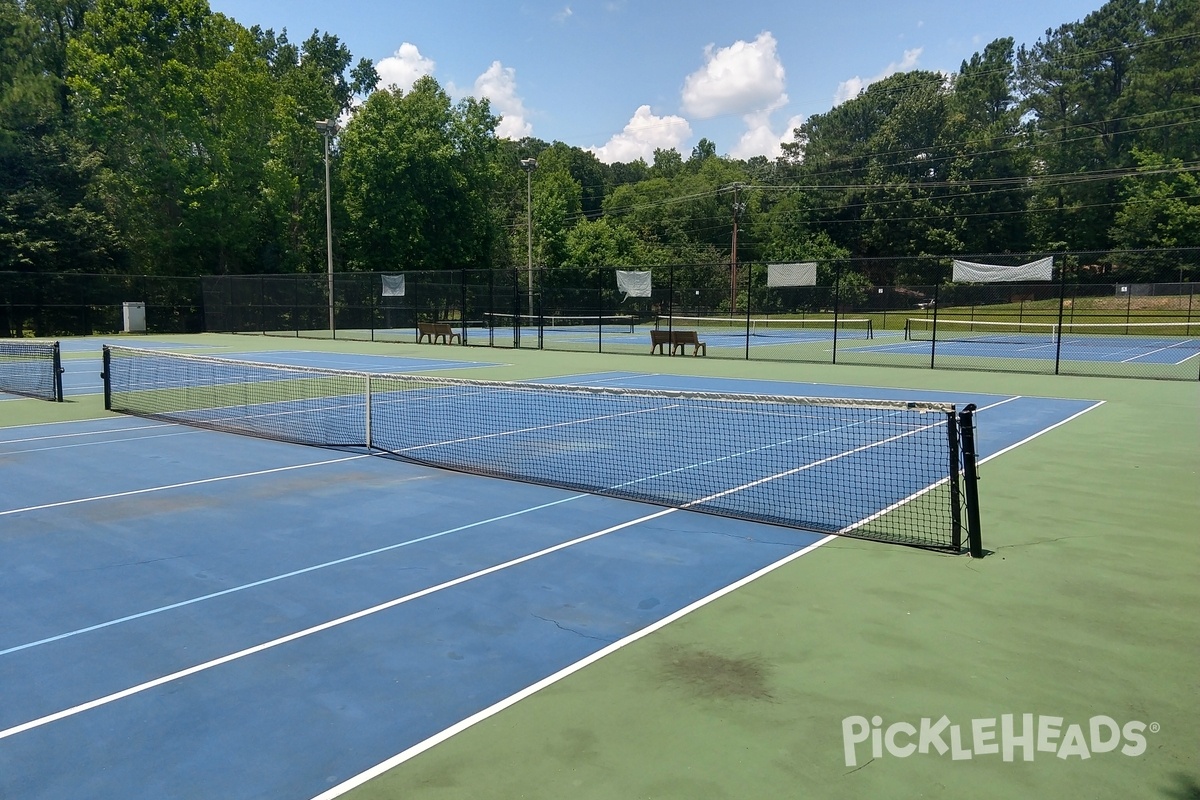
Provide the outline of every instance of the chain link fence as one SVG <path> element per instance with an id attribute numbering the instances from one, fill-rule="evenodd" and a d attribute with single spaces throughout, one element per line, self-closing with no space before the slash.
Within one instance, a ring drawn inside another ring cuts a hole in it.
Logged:
<path id="1" fill-rule="evenodd" d="M 333 276 L 332 327 L 328 275 L 310 274 L 161 278 L 137 276 L 0 273 L 0 332 L 12 336 L 86 335 L 121 331 L 123 302 L 145 302 L 148 333 L 235 332 L 279 336 L 418 343 L 423 322 L 448 323 L 466 346 L 720 358 L 770 361 L 1200 380 L 1200 283 L 1128 280 L 1153 266 L 1153 274 L 1200 275 L 1200 250 L 1056 254 L 1051 280 L 1017 283 L 953 283 L 950 258 L 845 260 L 816 263 L 813 285 L 771 286 L 771 265 L 760 263 L 518 270 L 445 270 L 398 273 L 340 273 Z M 976 257 L 976 261 L 1016 265 L 1041 254 Z M 634 292 L 617 280 L 620 271 L 650 273 Z M 912 276 L 940 276 L 936 282 L 909 282 Z"/>

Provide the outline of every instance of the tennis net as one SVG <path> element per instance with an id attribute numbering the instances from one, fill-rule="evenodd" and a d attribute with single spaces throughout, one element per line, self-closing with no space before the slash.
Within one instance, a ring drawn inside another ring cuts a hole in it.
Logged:
<path id="1" fill-rule="evenodd" d="M 59 343 L 54 341 L 15 339 L 0 339 L 0 392 L 9 393 L 52 401 L 63 401 L 61 361 Z"/>
<path id="2" fill-rule="evenodd" d="M 813 318 L 720 317 L 664 315 L 657 318 L 657 328 L 662 329 L 693 329 L 708 335 L 729 335 L 736 336 L 773 337 L 785 339 L 833 339 L 835 332 L 839 338 L 873 338 L 873 324 L 870 318 L 853 319 Z"/>
<path id="3" fill-rule="evenodd" d="M 621 333 L 632 333 L 637 320 L 631 315 L 515 315 L 511 313 L 484 312 L 484 326 L 494 328 L 510 328 L 515 327 L 539 329 L 549 332 L 561 331 L 567 333 L 595 332 L 603 330 Z"/>
<path id="4" fill-rule="evenodd" d="M 1154 349 L 1162 348 L 1200 350 L 1200 323 L 1194 322 L 1066 322 L 1062 323 L 1021 321 L 968 320 L 949 318 L 911 318 L 906 320 L 906 339 L 917 341 L 960 342 L 1031 345 L 1054 345 L 1060 343 L 1065 347 L 1084 347 Z"/>
<path id="5" fill-rule="evenodd" d="M 110 410 L 218 430 L 324 447 L 361 448 L 426 465 L 806 529 L 958 552 L 968 540 L 973 553 L 979 554 L 974 478 L 972 406 L 960 412 L 945 404 L 624 389 L 366 373 L 284 366 L 111 346 L 104 349 L 105 404 Z"/>

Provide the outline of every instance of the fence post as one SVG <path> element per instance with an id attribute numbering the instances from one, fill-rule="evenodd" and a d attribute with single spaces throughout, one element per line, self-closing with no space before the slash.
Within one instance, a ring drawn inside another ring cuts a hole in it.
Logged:
<path id="1" fill-rule="evenodd" d="M 1060 276 L 1060 301 L 1058 313 L 1058 321 L 1055 330 L 1055 357 L 1054 374 L 1060 374 L 1062 339 L 1062 328 L 1064 316 L 1066 294 L 1067 256 L 1065 252 L 1061 255 Z"/>
<path id="2" fill-rule="evenodd" d="M 844 261 L 838 261 L 837 266 L 834 272 L 834 304 L 832 358 L 832 363 L 837 364 L 840 303 L 840 286 Z"/>
<path id="3" fill-rule="evenodd" d="M 538 351 L 544 349 L 544 313 L 543 296 L 544 268 L 539 268 L 537 272 L 537 347 Z"/>
<path id="4" fill-rule="evenodd" d="M 930 356 L 930 369 L 935 369 L 935 359 L 937 339 L 937 326 L 940 304 L 940 283 L 936 283 L 934 287 L 932 303 L 933 309 L 933 318 L 931 335 L 930 340 L 931 349 Z"/>
<path id="5" fill-rule="evenodd" d="M 467 279 L 468 270 L 465 267 L 460 269 L 459 279 L 460 281 L 460 322 L 461 328 L 460 345 L 466 345 L 468 331 L 467 318 L 468 314 L 467 309 L 468 300 Z"/>
<path id="6" fill-rule="evenodd" d="M 513 318 L 513 336 L 514 348 L 519 349 L 520 345 L 521 317 L 521 302 L 520 271 L 514 266 L 513 273 L 513 307 L 514 311 Z"/>
<path id="7" fill-rule="evenodd" d="M 746 264 L 746 269 L 743 271 L 746 277 L 747 288 L 746 309 L 745 348 L 745 360 L 750 360 L 750 340 L 752 325 L 752 305 L 753 283 L 753 263 Z"/>

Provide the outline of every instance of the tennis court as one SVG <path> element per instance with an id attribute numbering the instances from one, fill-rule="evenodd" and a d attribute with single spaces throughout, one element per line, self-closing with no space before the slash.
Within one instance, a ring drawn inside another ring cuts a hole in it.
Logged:
<path id="1" fill-rule="evenodd" d="M 619 708 L 653 702 L 608 746 L 640 747 L 698 709 L 735 718 L 764 697 L 693 674 L 755 664 L 748 652 L 818 638 L 829 660 L 845 646 L 829 624 L 830 580 L 865 590 L 865 608 L 845 608 L 880 635 L 915 636 L 869 610 L 871 596 L 897 604 L 880 569 L 942 575 L 923 603 L 900 606 L 944 622 L 962 609 L 956 581 L 980 569 L 1000 579 L 1011 535 L 984 542 L 1000 552 L 980 562 L 794 528 L 441 469 L 346 449 L 315 448 L 148 419 L 91 412 L 78 421 L 0 427 L 0 515 L 4 548 L 0 667 L 11 692 L 0 722 L 0 797 L 332 797 L 391 766 L 410 766 L 356 790 L 370 796 L 518 796 L 519 769 L 475 784 L 469 776 L 496 773 L 504 753 L 546 725 L 545 757 L 573 765 L 565 775 L 542 774 L 543 797 L 562 796 L 577 769 L 592 775 L 588 796 L 621 796 L 640 759 L 634 754 L 600 791 L 588 732 Z M 897 403 L 975 404 L 987 502 L 1001 502 L 1009 489 L 993 469 L 1107 409 L 1096 397 L 1056 398 L 946 386 L 915 389 L 802 383 L 756 376 L 632 373 L 617 359 L 596 361 L 611 371 L 539 377 L 543 383 L 636 391 L 763 397 L 803 395 Z M 704 689 L 682 714 L 634 685 L 614 699 L 592 689 L 563 705 L 567 728 L 544 708 L 554 695 L 645 655 L 647 646 L 682 684 Z M 803 631 L 760 620 L 725 644 L 680 644 L 693 626 L 781 591 L 781 581 L 807 621 Z M 329 351 L 235 351 L 238 362 L 392 373 L 441 368 L 415 354 L 343 353 Z M 663 453 L 687 464 L 692 440 L 732 447 L 718 421 L 692 417 L 656 429 L 650 441 L 607 443 L 627 461 L 661 473 Z M 852 526 L 840 513 L 869 517 L 929 488 L 908 482 L 899 463 L 892 474 L 858 475 L 869 489 L 841 488 L 860 503 L 833 513 L 833 526 Z M 857 559 L 859 571 L 819 571 L 796 584 L 798 566 L 828 552 Z M 828 742 L 811 741 L 813 759 L 839 761 L 842 747 L 835 718 Z M 732 764 L 691 741 L 676 754 L 703 774 L 706 759 Z M 819 663 L 793 663 L 802 684 L 831 677 Z M 714 796 L 685 780 L 663 796 Z M 559 436 L 564 448 L 586 467 L 583 440 Z M 547 421 L 544 413 L 507 419 L 521 430 Z M 506 368 L 465 361 L 459 365 L 490 377 Z M 188 380 L 222 389 L 224 379 L 202 371 Z M 921 648 L 893 670 L 920 670 Z M 779 696 L 793 720 L 811 713 Z M 856 439 L 841 448 L 873 447 L 878 438 Z M 839 719 L 862 706 L 843 697 Z M 656 756 L 671 771 L 673 745 Z M 715 744 L 725 723 L 709 720 Z M 943 701 L 961 703 L 961 692 L 951 689 Z M 733 682 L 754 684 L 752 670 Z M 539 714 L 534 731 L 522 717 Z"/>
<path id="2" fill-rule="evenodd" d="M 1071 324 L 961 320 L 957 319 L 937 320 L 920 318 L 907 320 L 904 340 L 853 348 L 858 352 L 926 356 L 1005 359 L 1063 360 L 1076 362 L 1131 363 L 1178 365 L 1200 361 L 1200 326 L 1189 323 L 1089 323 Z"/>

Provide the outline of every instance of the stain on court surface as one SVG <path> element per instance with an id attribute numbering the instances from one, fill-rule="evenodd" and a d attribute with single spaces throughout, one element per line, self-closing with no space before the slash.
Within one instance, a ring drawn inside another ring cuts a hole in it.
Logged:
<path id="1" fill-rule="evenodd" d="M 707 651 L 678 646 L 662 647 L 660 658 L 663 670 L 671 681 L 683 686 L 698 696 L 737 699 L 771 700 L 766 666 L 761 659 L 754 657 L 730 657 Z"/>

